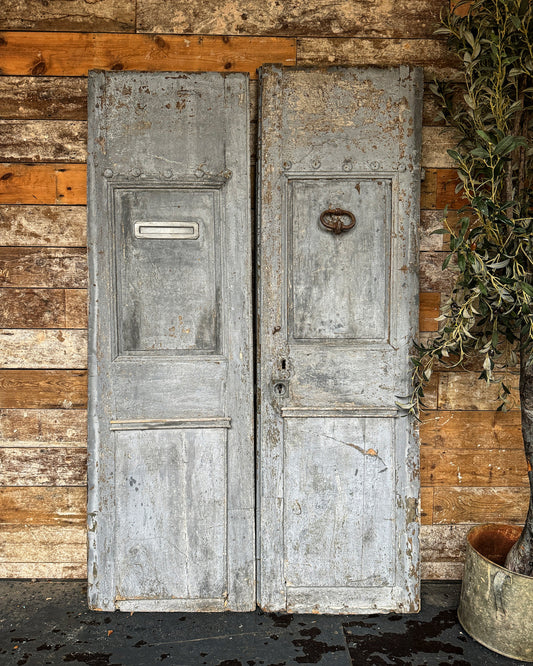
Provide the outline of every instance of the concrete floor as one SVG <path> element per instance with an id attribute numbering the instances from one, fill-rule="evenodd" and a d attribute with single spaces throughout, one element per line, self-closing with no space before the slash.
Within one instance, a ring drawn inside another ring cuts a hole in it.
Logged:
<path id="1" fill-rule="evenodd" d="M 0 665 L 43 666 L 47 664 L 82 664 L 92 666 L 150 666 L 161 663 L 171 666 L 286 666 L 294 664 L 349 665 L 470 666 L 511 666 L 525 663 L 500 656 L 484 648 L 463 632 L 455 617 L 460 588 L 457 583 L 424 583 L 422 589 L 422 612 L 417 615 L 326 616 L 266 614 L 261 612 L 236 614 L 151 613 L 105 613 L 88 611 L 85 600 L 86 586 L 82 581 L 27 581 L 1 580 L 0 585 Z"/>

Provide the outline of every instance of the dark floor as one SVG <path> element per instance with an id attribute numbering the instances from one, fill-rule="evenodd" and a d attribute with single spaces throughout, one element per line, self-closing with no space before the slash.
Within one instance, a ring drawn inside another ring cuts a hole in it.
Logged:
<path id="1" fill-rule="evenodd" d="M 105 613 L 88 611 L 85 599 L 86 585 L 80 581 L 24 581 L 2 580 L 0 584 L 0 665 L 84 664 L 89 666 L 138 665 L 149 666 L 163 662 L 169 666 L 283 666 L 291 664 L 356 665 L 462 666 L 477 665 L 487 666 L 525 664 L 498 655 L 484 648 L 464 633 L 457 621 L 456 614 L 460 585 L 453 583 L 425 583 L 422 589 L 422 612 L 417 615 L 398 615 L 334 616 L 265 614 L 261 612 L 205 614 L 181 613 Z"/>

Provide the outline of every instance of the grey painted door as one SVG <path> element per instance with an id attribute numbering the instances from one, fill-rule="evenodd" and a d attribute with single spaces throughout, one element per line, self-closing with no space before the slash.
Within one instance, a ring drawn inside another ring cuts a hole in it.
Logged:
<path id="1" fill-rule="evenodd" d="M 417 326 L 417 223 L 420 177 L 421 71 L 407 68 L 304 70 L 267 67 L 262 72 L 260 155 L 260 248 L 259 265 L 260 349 L 259 533 L 260 547 L 259 602 L 263 609 L 334 613 L 379 610 L 415 611 L 418 607 L 418 445 L 409 419 L 402 416 L 395 402 L 409 390 L 409 345 Z"/>
<path id="2" fill-rule="evenodd" d="M 89 205 L 90 310 L 89 387 L 89 606 L 106 610 L 248 610 L 255 607 L 253 385 L 251 293 L 251 238 L 249 182 L 248 79 L 243 75 L 119 72 L 90 74 Z"/>

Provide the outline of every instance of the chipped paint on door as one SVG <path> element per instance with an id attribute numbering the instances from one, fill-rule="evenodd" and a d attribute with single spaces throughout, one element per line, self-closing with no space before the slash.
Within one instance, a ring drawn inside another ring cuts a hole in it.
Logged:
<path id="1" fill-rule="evenodd" d="M 247 75 L 120 72 L 94 72 L 89 79 L 89 235 L 90 279 L 89 408 L 89 602 L 91 609 L 139 611 L 162 610 L 190 611 L 249 610 L 255 607 L 253 390 L 252 378 L 251 249 Z"/>
<path id="2" fill-rule="evenodd" d="M 417 611 L 419 603 L 418 544 L 418 445 L 409 417 L 403 417 L 395 402 L 409 391 L 409 346 L 416 329 L 418 312 L 417 231 L 419 200 L 422 75 L 419 69 L 338 68 L 327 70 L 284 69 L 269 65 L 262 70 L 260 151 L 259 360 L 260 390 L 259 469 L 260 606 L 267 611 L 326 612 Z"/>

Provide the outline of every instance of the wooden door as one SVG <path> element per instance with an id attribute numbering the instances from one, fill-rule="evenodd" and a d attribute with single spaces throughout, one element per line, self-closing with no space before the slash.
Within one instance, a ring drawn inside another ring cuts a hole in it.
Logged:
<path id="1" fill-rule="evenodd" d="M 247 610 L 255 608 L 253 384 L 251 293 L 251 235 L 249 179 L 248 80 L 246 75 L 118 72 L 95 72 L 89 78 L 89 248 L 90 270 L 89 418 L 89 601 L 91 608 L 131 610 Z"/>
<path id="2" fill-rule="evenodd" d="M 402 415 L 395 403 L 409 392 L 409 347 L 417 325 L 417 228 L 420 177 L 421 71 L 407 68 L 304 70 L 269 66 L 263 69 L 260 144 L 260 227 L 259 286 L 260 432 L 259 445 L 260 491 L 260 606 L 268 611 L 323 612 L 414 611 L 418 609 L 418 447 L 410 419 Z"/>

